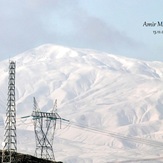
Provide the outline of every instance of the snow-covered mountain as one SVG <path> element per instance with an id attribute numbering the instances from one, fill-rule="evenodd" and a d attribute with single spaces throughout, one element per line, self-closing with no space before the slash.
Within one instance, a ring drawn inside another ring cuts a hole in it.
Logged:
<path id="1" fill-rule="evenodd" d="M 36 97 L 38 104 L 43 111 L 48 111 L 52 109 L 55 99 L 58 101 L 58 114 L 63 118 L 70 120 L 70 122 L 62 122 L 62 129 L 57 128 L 54 140 L 54 148 L 56 160 L 60 160 L 66 163 L 103 163 L 128 161 L 129 162 L 159 162 L 163 161 L 162 155 L 163 145 L 163 62 L 150 62 L 127 58 L 87 49 L 77 49 L 47 44 L 28 51 L 11 59 L 16 61 L 16 93 L 17 105 L 18 151 L 34 154 L 35 144 L 35 139 L 33 129 L 33 124 L 31 119 L 21 119 L 22 116 L 31 115 L 33 108 L 33 97 Z M 3 129 L 7 99 L 8 67 L 8 60 L 0 62 L 0 121 L 1 127 L 0 140 L 3 141 Z"/>

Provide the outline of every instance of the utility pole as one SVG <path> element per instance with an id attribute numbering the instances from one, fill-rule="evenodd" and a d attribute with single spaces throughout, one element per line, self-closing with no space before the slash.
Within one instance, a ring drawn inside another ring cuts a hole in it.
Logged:
<path id="1" fill-rule="evenodd" d="M 2 163 L 11 163 L 15 162 L 15 158 L 14 153 L 17 152 L 17 146 L 16 129 L 16 113 L 15 96 L 15 75 L 16 63 L 13 61 L 9 61 L 9 73 L 8 90 L 8 94 L 7 105 L 6 114 L 5 127 L 4 142 L 2 143 L 3 147 L 2 156 Z"/>
<path id="2" fill-rule="evenodd" d="M 56 112 L 54 107 L 51 112 L 41 112 L 41 111 L 38 106 L 36 99 L 34 97 L 34 109 L 32 115 L 34 122 L 34 126 L 36 145 L 35 156 L 38 157 L 43 158 L 49 160 L 55 160 L 53 148 L 53 144 L 54 132 L 56 128 L 56 122 L 58 118 L 61 122 L 61 118 Z M 55 101 L 55 105 L 56 107 L 56 103 Z"/>

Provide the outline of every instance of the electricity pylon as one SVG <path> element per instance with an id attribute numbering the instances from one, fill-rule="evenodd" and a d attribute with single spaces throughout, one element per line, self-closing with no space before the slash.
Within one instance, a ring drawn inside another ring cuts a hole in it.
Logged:
<path id="1" fill-rule="evenodd" d="M 8 95 L 7 104 L 6 115 L 5 128 L 4 141 L 2 145 L 3 145 L 2 158 L 2 163 L 8 163 L 15 162 L 15 159 L 14 154 L 17 150 L 17 146 L 16 129 L 16 114 L 15 97 L 15 74 L 16 64 L 14 61 L 10 61 L 9 64 L 9 74 L 8 91 Z"/>
<path id="2" fill-rule="evenodd" d="M 51 112 L 41 112 L 41 111 L 38 106 L 36 99 L 34 97 L 34 109 L 32 115 L 34 122 L 34 129 L 35 133 L 36 145 L 35 156 L 38 157 L 43 158 L 49 160 L 55 160 L 53 148 L 53 144 L 54 132 L 56 128 L 56 123 L 57 119 L 61 120 L 61 117 L 56 113 L 54 107 Z M 56 105 L 56 102 L 55 103 Z"/>

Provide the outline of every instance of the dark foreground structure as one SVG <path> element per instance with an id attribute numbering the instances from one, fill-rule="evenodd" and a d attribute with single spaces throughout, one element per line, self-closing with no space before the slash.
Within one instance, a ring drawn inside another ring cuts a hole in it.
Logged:
<path id="1" fill-rule="evenodd" d="M 62 163 L 64 162 L 58 161 L 52 161 L 39 158 L 29 155 L 20 153 L 13 152 L 15 153 L 12 153 L 12 157 L 14 157 L 14 161 L 11 162 L 14 163 Z M 2 162 L 2 152 L 0 149 L 0 163 Z"/>

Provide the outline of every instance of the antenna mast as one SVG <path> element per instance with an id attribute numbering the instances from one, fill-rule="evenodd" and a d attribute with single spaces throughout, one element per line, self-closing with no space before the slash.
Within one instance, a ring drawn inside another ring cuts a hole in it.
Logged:
<path id="1" fill-rule="evenodd" d="M 14 61 L 10 61 L 9 64 L 9 76 L 8 89 L 8 93 L 7 106 L 6 113 L 5 130 L 3 146 L 2 159 L 2 163 L 8 163 L 15 162 L 14 153 L 17 152 L 17 147 L 16 130 L 16 114 L 15 97 L 15 74 L 16 64 Z"/>

